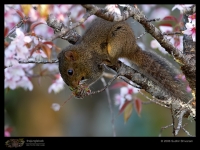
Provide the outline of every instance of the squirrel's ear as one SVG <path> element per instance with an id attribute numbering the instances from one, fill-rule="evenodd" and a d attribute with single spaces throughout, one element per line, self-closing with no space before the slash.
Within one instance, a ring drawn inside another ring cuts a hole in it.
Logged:
<path id="1" fill-rule="evenodd" d="M 67 60 L 72 61 L 76 61 L 78 59 L 78 55 L 77 52 L 73 51 L 69 51 L 71 50 L 65 52 L 65 58 L 66 56 Z"/>

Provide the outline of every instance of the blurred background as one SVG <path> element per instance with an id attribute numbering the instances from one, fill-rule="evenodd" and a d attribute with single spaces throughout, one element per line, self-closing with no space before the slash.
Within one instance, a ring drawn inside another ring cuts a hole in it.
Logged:
<path id="1" fill-rule="evenodd" d="M 19 136 L 24 137 L 39 136 L 43 137 L 48 136 L 76 137 L 85 136 L 92 136 L 90 137 L 99 136 L 113 136 L 112 123 L 112 119 L 109 107 L 108 99 L 105 91 L 91 96 L 86 97 L 83 99 L 77 99 L 73 98 L 66 103 L 59 111 L 54 111 L 51 107 L 53 103 L 58 103 L 62 105 L 70 96 L 71 92 L 66 85 L 63 90 L 56 94 L 54 93 L 48 93 L 48 88 L 52 83 L 52 78 L 42 76 L 40 85 L 37 78 L 31 78 L 31 82 L 33 83 L 33 91 L 27 91 L 21 88 L 17 88 L 16 90 L 4 90 L 4 125 L 12 128 L 11 137 Z M 119 114 L 119 106 L 115 106 L 115 94 L 120 92 L 120 89 L 109 89 L 112 102 L 112 107 L 114 114 L 114 121 L 116 136 L 129 137 L 158 137 L 162 126 L 163 127 L 172 123 L 172 119 L 170 110 L 154 104 L 142 105 L 142 110 L 139 117 L 134 108 L 130 117 L 125 124 L 123 113 Z M 154 15 L 156 9 L 159 9 L 163 8 L 166 12 L 168 9 L 170 15 L 177 17 L 181 14 L 179 10 L 170 11 L 175 5 L 158 5 L 151 7 L 147 5 L 143 6 L 138 5 L 139 8 L 144 11 L 145 15 L 151 19 L 159 18 L 158 14 Z M 136 37 L 140 36 L 144 31 L 144 28 L 138 23 L 132 19 L 127 20 L 135 32 Z M 139 39 L 138 42 L 144 44 L 146 49 L 151 49 L 150 42 L 154 39 L 149 35 L 147 34 Z M 184 118 L 183 123 L 188 123 L 185 129 L 189 131 L 191 135 L 195 135 L 195 122 L 191 122 Z M 55 41 L 55 44 L 62 48 L 67 47 L 68 42 L 60 39 Z M 162 136 L 172 136 L 172 126 L 162 131 Z M 153 49 L 159 54 L 166 58 L 172 63 L 174 63 L 173 59 L 168 54 L 164 54 L 157 49 Z M 94 90 L 100 89 L 104 86 L 100 80 L 93 85 L 91 89 Z M 145 97 L 140 94 L 135 95 L 142 101 L 148 101 Z M 76 29 L 81 35 L 84 33 L 85 29 L 80 27 Z M 187 136 L 183 130 L 180 131 L 178 136 Z M 33 72 L 37 73 L 40 67 L 39 63 Z M 104 5 L 97 5 L 100 7 L 104 7 Z M 105 78 L 108 83 L 109 79 Z M 118 81 L 123 81 L 119 79 Z"/>

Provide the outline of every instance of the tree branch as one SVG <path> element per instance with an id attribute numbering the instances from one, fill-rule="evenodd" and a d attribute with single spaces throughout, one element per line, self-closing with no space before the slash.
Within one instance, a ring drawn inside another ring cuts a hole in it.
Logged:
<path id="1" fill-rule="evenodd" d="M 114 122 L 114 114 L 112 106 L 112 103 L 110 95 L 109 90 L 110 89 L 106 88 L 106 92 L 108 100 L 110 112 L 111 114 L 111 121 L 113 133 L 113 137 L 116 137 L 116 132 Z M 102 76 L 101 80 L 104 86 L 106 86 L 106 82 L 104 78 Z"/>
<path id="2" fill-rule="evenodd" d="M 43 60 L 41 61 L 31 60 L 18 60 L 18 62 L 22 64 L 34 63 L 38 64 L 37 63 L 43 64 L 52 63 L 58 63 L 58 60 L 53 60 L 49 61 L 45 60 L 47 61 Z"/>
<path id="3" fill-rule="evenodd" d="M 149 93 L 153 96 L 154 96 L 158 99 L 167 100 L 173 97 L 175 99 L 171 93 L 170 95 L 170 92 L 162 88 L 148 78 L 147 77 L 136 70 L 126 65 L 120 61 L 118 61 L 118 62 L 116 65 L 112 66 L 109 67 L 116 71 L 119 76 L 123 76 L 130 80 L 136 84 L 140 86 L 140 88 L 145 90 L 145 91 Z"/>

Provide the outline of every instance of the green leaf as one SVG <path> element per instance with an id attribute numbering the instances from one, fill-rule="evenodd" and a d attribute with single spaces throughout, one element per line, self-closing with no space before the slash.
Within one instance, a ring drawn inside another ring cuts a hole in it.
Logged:
<path id="1" fill-rule="evenodd" d="M 130 117 L 132 113 L 133 108 L 133 104 L 131 103 L 129 103 L 124 110 L 124 123 L 126 123 Z"/>

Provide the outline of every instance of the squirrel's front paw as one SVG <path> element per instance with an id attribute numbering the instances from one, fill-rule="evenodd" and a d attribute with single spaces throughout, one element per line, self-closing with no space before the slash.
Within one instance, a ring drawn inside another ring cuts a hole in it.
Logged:
<path id="1" fill-rule="evenodd" d="M 90 95 L 91 91 L 88 86 L 80 85 L 74 90 L 73 89 L 73 93 L 76 98 L 81 99 L 82 99 L 86 96 Z"/>

